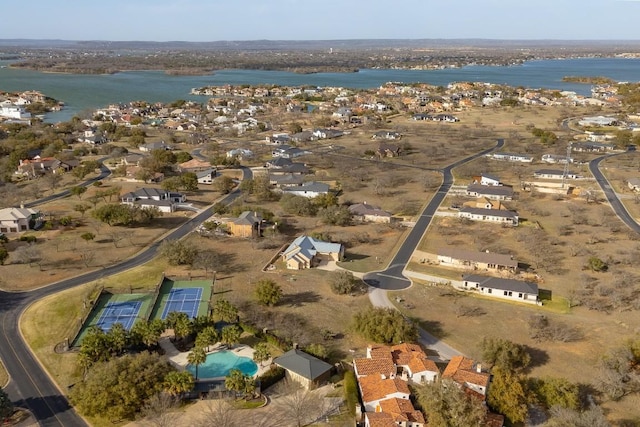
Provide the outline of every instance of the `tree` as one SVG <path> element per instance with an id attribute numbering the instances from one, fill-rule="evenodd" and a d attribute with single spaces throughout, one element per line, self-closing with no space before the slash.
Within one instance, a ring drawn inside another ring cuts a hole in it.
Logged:
<path id="1" fill-rule="evenodd" d="M 536 396 L 538 401 L 547 408 L 558 407 L 566 408 L 576 410 L 580 408 L 580 391 L 578 385 L 563 378 L 542 378 L 540 379 L 531 379 L 529 388 Z"/>
<path id="2" fill-rule="evenodd" d="M 194 191 L 198 190 L 198 179 L 196 174 L 192 172 L 186 172 L 180 176 L 181 188 L 185 191 Z"/>
<path id="3" fill-rule="evenodd" d="M 106 335 L 108 345 L 113 355 L 117 355 L 122 354 L 127 344 L 128 340 L 128 333 L 122 324 L 118 322 L 112 325 L 109 331 Z"/>
<path id="4" fill-rule="evenodd" d="M 181 188 L 182 184 L 181 178 L 179 176 L 175 176 L 173 177 L 166 178 L 162 181 L 161 185 L 162 189 L 166 191 L 173 191 L 173 192 L 177 191 Z"/>
<path id="5" fill-rule="evenodd" d="M 174 427 L 179 418 L 180 414 L 176 411 L 179 407 L 180 403 L 180 399 L 169 393 L 163 391 L 153 396 L 146 402 L 141 411 L 145 418 L 143 421 L 143 425 L 150 425 L 156 427 Z M 174 373 L 175 372 L 170 372 L 168 376 Z"/>
<path id="6" fill-rule="evenodd" d="M 77 383 L 69 392 L 69 398 L 72 404 L 86 416 L 101 416 L 114 420 L 131 419 L 143 406 L 150 398 L 162 390 L 165 376 L 173 370 L 159 355 L 146 352 L 136 354 L 129 354 L 100 363 L 94 365 L 84 380 Z"/>
<path id="7" fill-rule="evenodd" d="M 81 213 L 81 216 L 84 217 L 85 213 L 92 208 L 91 207 L 91 206 L 87 204 L 77 204 L 73 206 L 74 211 Z"/>
<path id="8" fill-rule="evenodd" d="M 218 299 L 215 303 L 213 308 L 213 312 L 214 316 L 217 320 L 222 321 L 228 323 L 233 323 L 237 322 L 238 318 L 238 309 L 232 304 L 228 301 L 224 299 Z"/>
<path id="9" fill-rule="evenodd" d="M 192 330 L 192 323 L 187 314 L 183 312 L 173 311 L 169 312 L 165 320 L 167 327 L 174 329 L 174 336 L 178 339 L 184 338 L 191 334 Z"/>
<path id="10" fill-rule="evenodd" d="M 12 415 L 14 411 L 14 407 L 12 402 L 8 395 L 4 390 L 0 388 L 0 420 L 6 420 Z"/>
<path id="11" fill-rule="evenodd" d="M 219 335 L 215 327 L 211 326 L 207 326 L 200 331 L 196 337 L 195 344 L 196 347 L 202 347 L 207 349 L 218 341 Z"/>
<path id="12" fill-rule="evenodd" d="M 192 390 L 195 384 L 194 378 L 190 372 L 186 371 L 172 371 L 167 374 L 164 379 L 164 390 L 168 393 L 173 396 L 179 396 L 183 394 Z"/>
<path id="13" fill-rule="evenodd" d="M 232 178 L 226 175 L 222 175 L 213 181 L 213 189 L 223 194 L 227 194 L 231 192 L 235 185 L 235 183 Z"/>
<path id="14" fill-rule="evenodd" d="M 548 420 L 542 427 L 564 427 L 568 426 L 575 427 L 611 427 L 611 425 L 605 416 L 603 411 L 599 406 L 592 404 L 588 409 L 582 412 L 575 409 L 566 408 L 559 406 L 552 407 L 550 411 L 551 416 Z"/>
<path id="15" fill-rule="evenodd" d="M 76 196 L 80 199 L 83 193 L 84 194 L 87 190 L 87 188 L 83 186 L 74 186 L 69 190 L 70 194 Z"/>
<path id="16" fill-rule="evenodd" d="M 132 342 L 141 343 L 147 347 L 151 347 L 157 345 L 161 335 L 165 330 L 165 322 L 159 319 L 155 319 L 150 322 L 142 320 L 136 321 L 130 331 L 130 338 Z"/>
<path id="17" fill-rule="evenodd" d="M 397 344 L 403 342 L 411 342 L 416 340 L 418 336 L 418 332 L 415 324 L 403 316 L 399 311 L 388 308 L 369 308 L 356 313 L 353 317 L 353 328 L 366 339 L 376 342 L 390 344 Z"/>
<path id="18" fill-rule="evenodd" d="M 89 328 L 82 341 L 80 346 L 79 355 L 81 356 L 78 361 L 80 365 L 85 371 L 92 365 L 97 362 L 103 362 L 107 361 L 111 358 L 112 354 L 108 337 L 103 330 L 96 326 L 94 326 Z"/>
<path id="19" fill-rule="evenodd" d="M 492 381 L 488 391 L 487 402 L 489 406 L 499 413 L 503 414 L 511 423 L 517 423 L 525 421 L 528 412 L 527 405 L 527 391 L 524 378 L 519 374 L 497 366 L 492 369 Z"/>
<path id="20" fill-rule="evenodd" d="M 277 403 L 274 408 L 275 413 L 280 415 L 283 419 L 287 420 L 295 426 L 300 427 L 310 424 L 320 418 L 325 412 L 325 400 L 321 395 L 312 391 L 303 388 L 297 383 L 290 381 L 283 381 L 276 386 L 276 392 L 278 396 Z"/>
<path id="21" fill-rule="evenodd" d="M 352 219 L 352 215 L 347 206 L 330 206 L 326 208 L 322 208 L 318 211 L 318 215 L 322 220 L 325 224 L 330 225 L 347 226 L 351 224 Z"/>
<path id="22" fill-rule="evenodd" d="M 224 344 L 231 346 L 235 345 L 239 342 L 242 331 L 237 325 L 228 325 L 223 327 L 221 331 L 220 337 L 220 341 Z"/>
<path id="23" fill-rule="evenodd" d="M 450 380 L 445 379 L 421 385 L 416 387 L 416 395 L 417 401 L 422 408 L 429 422 L 429 427 L 462 427 L 483 425 L 485 414 L 485 409 L 481 401 L 467 396 L 463 390 Z"/>
<path id="24" fill-rule="evenodd" d="M 159 252 L 162 256 L 166 257 L 170 265 L 192 265 L 199 251 L 195 245 L 184 241 L 176 240 L 164 240 L 159 247 Z"/>
<path id="25" fill-rule="evenodd" d="M 362 281 L 354 276 L 352 272 L 344 270 L 340 270 L 331 273 L 329 280 L 331 289 L 335 294 L 344 295 L 363 292 L 366 289 Z"/>
<path id="26" fill-rule="evenodd" d="M 253 393 L 255 389 L 255 383 L 254 379 L 250 376 L 243 373 L 238 369 L 231 369 L 228 374 L 225 378 L 225 387 L 229 390 L 234 391 L 243 395 L 247 395 Z"/>
<path id="27" fill-rule="evenodd" d="M 4 265 L 9 256 L 9 253 L 5 247 L 0 246 L 0 265 Z"/>
<path id="28" fill-rule="evenodd" d="M 281 299 L 283 295 L 281 287 L 272 280 L 268 279 L 262 279 L 257 283 L 255 291 L 258 301 L 262 304 L 268 306 L 275 306 Z"/>
<path id="29" fill-rule="evenodd" d="M 640 392 L 640 357 L 640 340 L 629 340 L 621 346 L 610 350 L 598 363 L 594 384 L 597 389 L 608 397 L 613 400 L 618 400 L 626 395 Z"/>
<path id="30" fill-rule="evenodd" d="M 271 353 L 269 349 L 269 345 L 264 342 L 259 342 L 254 348 L 253 360 L 257 363 L 260 363 L 260 366 L 262 366 L 262 362 L 268 361 L 271 357 Z"/>
<path id="31" fill-rule="evenodd" d="M 39 265 L 43 262 L 42 253 L 35 243 L 31 243 L 26 246 L 21 246 L 17 248 L 14 252 L 16 259 L 18 263 L 27 264 L 31 267 L 36 263 Z"/>
<path id="32" fill-rule="evenodd" d="M 200 268 L 204 270 L 207 275 L 211 271 L 215 271 L 220 264 L 221 260 L 221 256 L 217 252 L 208 250 L 198 252 L 193 262 L 192 267 L 196 268 Z"/>
<path id="33" fill-rule="evenodd" d="M 508 371 L 519 371 L 527 367 L 531 361 L 531 357 L 523 345 L 517 344 L 505 339 L 484 337 L 480 345 L 483 360 L 493 366 L 501 368 Z"/>
<path id="34" fill-rule="evenodd" d="M 190 353 L 188 353 L 187 358 L 188 363 L 194 366 L 196 372 L 195 379 L 198 380 L 198 366 L 206 361 L 207 356 L 203 348 L 199 347 L 194 347 Z"/>

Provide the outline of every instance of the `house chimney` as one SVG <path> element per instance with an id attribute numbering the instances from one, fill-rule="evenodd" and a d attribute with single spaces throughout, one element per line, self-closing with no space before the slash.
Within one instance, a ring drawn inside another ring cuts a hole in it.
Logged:
<path id="1" fill-rule="evenodd" d="M 476 366 L 476 369 L 477 373 L 482 373 L 482 368 L 480 363 L 479 362 Z"/>

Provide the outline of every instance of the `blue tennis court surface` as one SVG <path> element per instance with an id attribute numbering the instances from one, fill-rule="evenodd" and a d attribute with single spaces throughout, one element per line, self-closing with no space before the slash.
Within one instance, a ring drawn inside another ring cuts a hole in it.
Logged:
<path id="1" fill-rule="evenodd" d="M 120 323 L 124 326 L 125 330 L 130 330 L 141 308 L 142 302 L 128 301 L 126 302 L 111 302 L 106 305 L 96 325 L 106 332 L 110 330 L 113 324 Z"/>
<path id="2" fill-rule="evenodd" d="M 170 312 L 183 312 L 187 314 L 189 318 L 196 318 L 201 299 L 203 288 L 173 288 L 170 292 L 161 317 L 164 320 Z"/>

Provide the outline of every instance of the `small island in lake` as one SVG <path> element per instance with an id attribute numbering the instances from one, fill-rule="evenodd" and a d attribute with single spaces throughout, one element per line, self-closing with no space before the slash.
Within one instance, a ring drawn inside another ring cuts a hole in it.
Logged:
<path id="1" fill-rule="evenodd" d="M 602 76 L 566 76 L 561 79 L 565 82 L 581 83 L 588 84 L 594 84 L 598 85 L 607 84 L 614 84 L 617 82 L 610 78 Z"/>

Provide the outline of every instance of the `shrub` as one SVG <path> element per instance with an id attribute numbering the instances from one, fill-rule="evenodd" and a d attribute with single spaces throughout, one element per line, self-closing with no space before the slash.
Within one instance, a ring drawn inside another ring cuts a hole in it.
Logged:
<path id="1" fill-rule="evenodd" d="M 350 371 L 346 371 L 344 375 L 344 388 L 345 398 L 349 412 L 352 416 L 355 415 L 355 410 L 358 403 L 358 391 L 356 378 L 354 372 Z"/>
<path id="2" fill-rule="evenodd" d="M 32 235 L 24 235 L 19 238 L 19 241 L 27 242 L 29 243 L 33 243 L 37 241 L 37 237 Z"/>
<path id="3" fill-rule="evenodd" d="M 258 380 L 260 385 L 260 389 L 264 390 L 268 388 L 276 383 L 285 377 L 285 369 L 278 367 L 273 367 L 258 377 Z"/>

